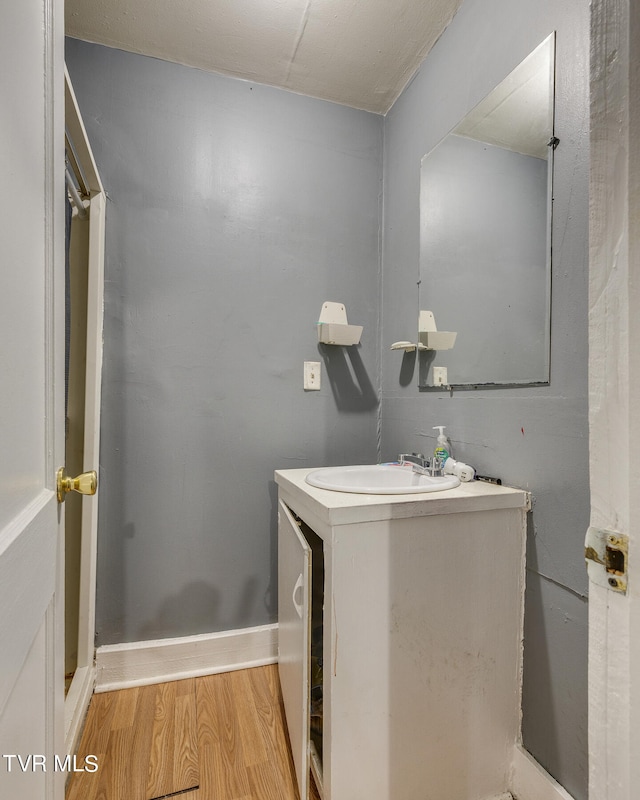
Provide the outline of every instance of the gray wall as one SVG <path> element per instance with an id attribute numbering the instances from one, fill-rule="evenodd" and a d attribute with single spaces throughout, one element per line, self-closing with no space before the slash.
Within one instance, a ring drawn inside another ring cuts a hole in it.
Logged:
<path id="1" fill-rule="evenodd" d="M 379 351 L 380 210 L 383 118 L 361 111 L 108 48 L 69 39 L 66 59 L 107 195 L 105 335 L 97 603 L 97 644 L 187 635 L 269 623 L 276 618 L 275 469 L 375 461 L 377 450 Z M 364 326 L 362 345 L 349 351 L 317 345 L 316 323 L 323 300 L 344 301 L 351 322 Z M 303 360 L 323 361 L 321 392 L 303 392 Z"/>
<path id="2" fill-rule="evenodd" d="M 588 107 L 589 5 L 579 0 L 558 3 L 547 0 L 467 0 L 385 120 L 383 295 L 382 300 L 382 456 L 386 459 L 403 450 L 432 450 L 435 443 L 433 425 L 447 425 L 454 456 L 472 464 L 482 473 L 500 476 L 506 483 L 531 490 L 534 503 L 528 539 L 523 717 L 525 747 L 579 800 L 587 798 L 587 582 L 583 557 L 583 538 L 589 522 L 587 379 Z M 417 368 L 411 360 L 387 349 L 394 340 L 415 340 L 418 305 L 420 161 L 454 125 L 552 31 L 557 30 L 556 135 L 562 140 L 555 154 L 555 178 L 551 377 L 549 387 L 420 393 L 417 388 Z"/>

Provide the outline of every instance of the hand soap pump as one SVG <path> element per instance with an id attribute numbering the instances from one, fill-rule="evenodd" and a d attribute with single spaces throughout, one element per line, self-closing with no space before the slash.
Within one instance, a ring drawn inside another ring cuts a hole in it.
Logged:
<path id="1" fill-rule="evenodd" d="M 451 450 L 449 442 L 444 432 L 445 426 L 434 426 L 433 430 L 439 430 L 439 434 L 437 438 L 436 446 L 434 450 L 434 457 L 440 459 L 443 465 L 450 456 L 451 454 Z"/>

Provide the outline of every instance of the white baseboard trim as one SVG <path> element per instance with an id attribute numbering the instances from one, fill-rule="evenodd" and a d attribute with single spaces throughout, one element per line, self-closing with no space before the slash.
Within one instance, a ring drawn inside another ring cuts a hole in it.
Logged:
<path id="1" fill-rule="evenodd" d="M 193 636 L 110 645 L 99 647 L 96 653 L 97 677 L 95 691 L 102 692 L 194 677 L 259 666 L 277 662 L 278 645 L 277 624 Z"/>
<path id="2" fill-rule="evenodd" d="M 573 800 L 572 796 L 550 775 L 543 768 L 519 743 L 514 749 L 512 765 L 512 794 L 516 800 Z"/>

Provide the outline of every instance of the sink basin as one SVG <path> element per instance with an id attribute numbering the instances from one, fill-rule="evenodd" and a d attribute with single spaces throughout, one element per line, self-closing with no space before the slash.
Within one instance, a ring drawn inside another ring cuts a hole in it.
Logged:
<path id="1" fill-rule="evenodd" d="M 410 466 L 386 465 L 362 465 L 356 466 L 327 467 L 313 471 L 306 476 L 306 482 L 315 487 L 335 491 L 368 494 L 408 494 L 441 491 L 456 487 L 461 483 L 457 477 L 450 475 L 435 477 L 415 473 Z"/>

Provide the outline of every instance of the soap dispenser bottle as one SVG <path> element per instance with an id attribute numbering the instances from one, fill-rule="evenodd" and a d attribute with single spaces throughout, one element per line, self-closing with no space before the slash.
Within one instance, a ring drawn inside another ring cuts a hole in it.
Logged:
<path id="1" fill-rule="evenodd" d="M 434 450 L 434 458 L 439 458 L 443 465 L 450 456 L 451 454 L 451 450 L 449 442 L 444 432 L 445 426 L 434 426 L 433 430 L 439 430 L 439 434 L 437 438 L 436 446 Z"/>

